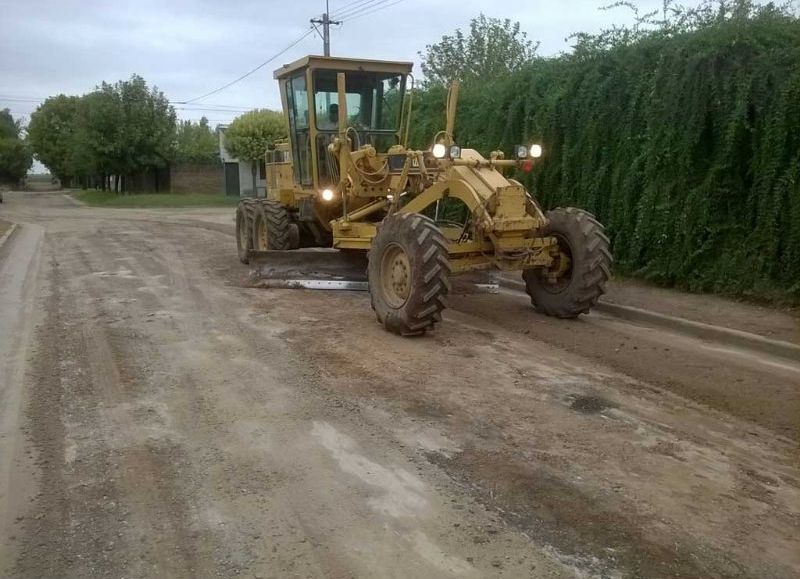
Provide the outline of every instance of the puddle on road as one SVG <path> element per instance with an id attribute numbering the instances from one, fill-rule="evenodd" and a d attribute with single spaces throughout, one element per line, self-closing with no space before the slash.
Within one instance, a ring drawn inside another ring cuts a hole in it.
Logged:
<path id="1" fill-rule="evenodd" d="M 602 397 L 589 395 L 581 395 L 579 396 L 574 396 L 570 408 L 578 412 L 585 414 L 596 414 L 611 408 L 616 408 L 617 405 Z"/>

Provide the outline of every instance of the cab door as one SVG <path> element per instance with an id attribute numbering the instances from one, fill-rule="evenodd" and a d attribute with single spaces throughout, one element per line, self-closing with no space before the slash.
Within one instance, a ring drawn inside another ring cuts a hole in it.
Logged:
<path id="1" fill-rule="evenodd" d="M 304 186 L 312 186 L 310 129 L 309 100 L 305 70 L 292 77 L 286 82 L 286 99 L 288 108 L 289 128 L 291 140 L 295 182 Z"/>

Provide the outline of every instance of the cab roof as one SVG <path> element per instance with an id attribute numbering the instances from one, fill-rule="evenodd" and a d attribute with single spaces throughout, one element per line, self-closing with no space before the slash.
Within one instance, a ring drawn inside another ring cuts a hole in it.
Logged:
<path id="1" fill-rule="evenodd" d="M 392 61 L 316 56 L 310 55 L 286 65 L 274 71 L 274 79 L 281 79 L 285 78 L 300 70 L 307 68 L 346 71 L 386 72 L 388 73 L 407 74 L 412 71 L 413 63 L 409 62 Z"/>

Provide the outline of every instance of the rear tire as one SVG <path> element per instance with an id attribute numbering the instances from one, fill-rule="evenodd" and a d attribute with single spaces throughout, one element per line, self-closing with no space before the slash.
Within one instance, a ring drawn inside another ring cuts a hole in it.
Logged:
<path id="1" fill-rule="evenodd" d="M 440 320 L 450 286 L 449 275 L 451 270 L 448 257 L 448 243 L 432 219 L 419 214 L 396 214 L 386 218 L 380 226 L 368 255 L 369 259 L 368 272 L 371 303 L 377 319 L 388 331 L 405 336 L 423 335 Z"/>
<path id="2" fill-rule="evenodd" d="M 243 264 L 249 264 L 249 251 L 253 249 L 253 238 L 252 231 L 253 219 L 255 211 L 251 203 L 242 200 L 237 207 L 236 214 L 236 229 L 237 251 L 239 259 Z"/>
<path id="3" fill-rule="evenodd" d="M 291 249 L 291 225 L 287 210 L 279 203 L 272 200 L 260 200 L 255 208 L 252 232 L 252 240 L 253 248 L 258 251 L 277 250 L 286 250 Z"/>
<path id="4" fill-rule="evenodd" d="M 581 314 L 588 313 L 605 291 L 613 260 L 609 249 L 610 243 L 602 225 L 588 212 L 575 208 L 559 208 L 548 212 L 547 216 L 550 222 L 543 235 L 557 237 L 562 254 L 570 259 L 569 269 L 556 280 L 549 279 L 548 270 L 540 268 L 523 271 L 523 278 L 532 303 L 539 312 L 559 318 L 576 318 Z"/>

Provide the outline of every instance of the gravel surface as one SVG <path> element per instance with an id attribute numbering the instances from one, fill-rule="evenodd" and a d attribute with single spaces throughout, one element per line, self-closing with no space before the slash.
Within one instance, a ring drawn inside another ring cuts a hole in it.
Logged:
<path id="1" fill-rule="evenodd" d="M 800 474 L 796 457 L 800 427 L 800 365 L 595 315 L 573 323 L 538 316 L 519 293 L 454 296 L 441 328 L 422 339 L 399 339 L 376 325 L 366 294 L 252 289 L 242 282 L 249 271 L 236 260 L 230 220 L 223 211 L 108 210 L 76 206 L 59 194 L 9 194 L 3 210 L 23 227 L 0 253 L 0 409 L 0 577 L 794 577 L 800 574 Z"/>

